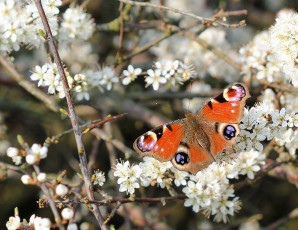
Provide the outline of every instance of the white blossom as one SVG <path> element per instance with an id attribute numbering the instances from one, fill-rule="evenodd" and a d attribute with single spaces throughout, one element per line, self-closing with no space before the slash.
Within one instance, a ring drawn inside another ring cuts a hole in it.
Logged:
<path id="1" fill-rule="evenodd" d="M 104 173 L 100 172 L 101 171 L 96 171 L 94 175 L 95 175 L 95 178 L 93 184 L 96 185 L 103 186 L 103 185 L 105 182 L 106 181 Z"/>
<path id="2" fill-rule="evenodd" d="M 19 150 L 17 148 L 13 147 L 9 147 L 7 150 L 7 156 L 11 158 L 12 158 L 18 155 Z"/>
<path id="3" fill-rule="evenodd" d="M 153 90 L 157 91 L 159 87 L 159 84 L 165 84 L 167 80 L 166 79 L 165 77 L 161 76 L 161 70 L 158 69 L 154 70 L 150 69 L 148 70 L 147 71 L 148 75 L 150 75 L 145 78 L 146 83 L 146 87 L 152 85 L 153 89 Z"/>
<path id="4" fill-rule="evenodd" d="M 29 224 L 30 227 L 34 227 L 35 230 L 50 230 L 51 224 L 51 223 L 50 219 L 46 218 L 43 218 L 36 216 L 34 214 L 30 217 Z"/>
<path id="5" fill-rule="evenodd" d="M 13 230 L 20 229 L 21 225 L 21 221 L 19 216 L 15 216 L 13 217 L 9 217 L 9 221 L 7 221 L 6 226 L 8 230 Z"/>
<path id="6" fill-rule="evenodd" d="M 122 83 L 123 85 L 127 85 L 134 81 L 137 77 L 140 73 L 141 75 L 142 70 L 141 68 L 137 68 L 135 69 L 132 65 L 128 65 L 128 69 L 123 71 L 124 78 L 122 79 Z"/>

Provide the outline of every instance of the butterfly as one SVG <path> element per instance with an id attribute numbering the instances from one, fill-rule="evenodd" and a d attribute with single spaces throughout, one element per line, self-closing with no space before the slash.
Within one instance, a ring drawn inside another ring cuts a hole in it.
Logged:
<path id="1" fill-rule="evenodd" d="M 224 151 L 228 153 L 234 153 L 233 146 L 236 142 L 236 138 L 240 131 L 238 123 L 241 119 L 246 101 L 250 96 L 247 86 L 243 83 L 236 83 L 225 89 L 218 95 L 212 98 L 195 114 L 187 112 L 185 118 L 170 122 L 155 128 L 147 132 L 136 139 L 133 146 L 136 151 L 142 156 L 150 156 L 162 162 L 171 161 L 174 167 L 182 171 L 187 171 L 195 174 L 199 171 L 205 168 L 214 161 L 218 153 Z"/>

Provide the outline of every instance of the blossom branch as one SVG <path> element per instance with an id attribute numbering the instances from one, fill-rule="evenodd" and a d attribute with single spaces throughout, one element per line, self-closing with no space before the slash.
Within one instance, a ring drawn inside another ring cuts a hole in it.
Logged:
<path id="1" fill-rule="evenodd" d="M 69 110 L 70 118 L 73 128 L 76 142 L 78 150 L 78 153 L 80 161 L 81 170 L 85 184 L 88 199 L 94 199 L 93 190 L 90 179 L 90 175 L 89 175 L 87 163 L 86 154 L 82 139 L 82 133 L 79 128 L 78 119 L 75 111 L 73 102 L 70 93 L 70 91 L 67 80 L 61 60 L 53 37 L 44 11 L 40 0 L 35 0 L 36 5 L 46 32 L 50 49 L 58 68 L 59 73 L 62 81 L 64 90 L 66 97 Z M 106 230 L 108 229 L 104 222 L 103 218 L 97 206 L 92 204 L 92 211 L 98 222 L 101 228 L 102 229 Z"/>
<path id="2" fill-rule="evenodd" d="M 132 5 L 145 6 L 149 6 L 155 8 L 171 11 L 175 13 L 179 13 L 179 14 L 191 17 L 196 19 L 202 22 L 202 24 L 204 24 L 208 23 L 211 25 L 215 25 L 217 24 L 226 27 L 230 28 L 234 28 L 245 25 L 245 21 L 241 21 L 240 23 L 236 24 L 228 24 L 221 21 L 218 21 L 218 18 L 214 17 L 210 18 L 207 18 L 195 15 L 196 14 L 186 12 L 173 8 L 161 5 L 158 5 L 147 2 L 139 2 L 127 0 L 118 0 L 121 2 L 127 3 Z M 240 13 L 246 14 L 248 12 L 243 10 L 244 11 L 237 12 Z"/>

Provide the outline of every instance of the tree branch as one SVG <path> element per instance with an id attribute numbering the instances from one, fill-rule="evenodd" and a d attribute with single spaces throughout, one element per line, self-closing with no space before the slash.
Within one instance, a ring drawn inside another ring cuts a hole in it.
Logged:
<path id="1" fill-rule="evenodd" d="M 69 110 L 69 115 L 73 128 L 79 156 L 81 170 L 85 184 L 88 199 L 94 199 L 93 188 L 90 179 L 87 163 L 86 154 L 82 139 L 82 133 L 80 130 L 78 120 L 72 99 L 71 97 L 70 90 L 61 60 L 53 37 L 44 11 L 40 0 L 35 0 L 36 5 L 48 38 L 48 43 L 52 54 L 57 65 L 58 71 L 60 75 L 64 90 Z M 101 229 L 108 230 L 108 228 L 105 224 L 102 216 L 97 206 L 98 205 L 92 205 L 92 211 L 98 222 L 101 228 Z"/>

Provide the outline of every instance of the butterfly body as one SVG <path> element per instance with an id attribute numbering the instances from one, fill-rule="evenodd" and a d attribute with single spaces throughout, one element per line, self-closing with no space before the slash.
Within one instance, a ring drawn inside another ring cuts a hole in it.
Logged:
<path id="1" fill-rule="evenodd" d="M 205 168 L 214 161 L 218 153 L 224 150 L 227 152 L 233 152 L 232 144 L 235 144 L 235 140 L 240 131 L 238 123 L 242 117 L 246 99 L 250 97 L 249 92 L 246 85 L 241 83 L 236 83 L 225 90 L 217 96 L 211 99 L 201 108 L 199 112 L 194 114 L 187 112 L 185 118 L 168 123 L 151 130 L 137 138 L 134 144 L 135 150 L 142 156 L 151 156 L 162 162 L 167 161 L 171 161 L 174 167 L 180 170 L 190 172 L 194 174 Z"/>

